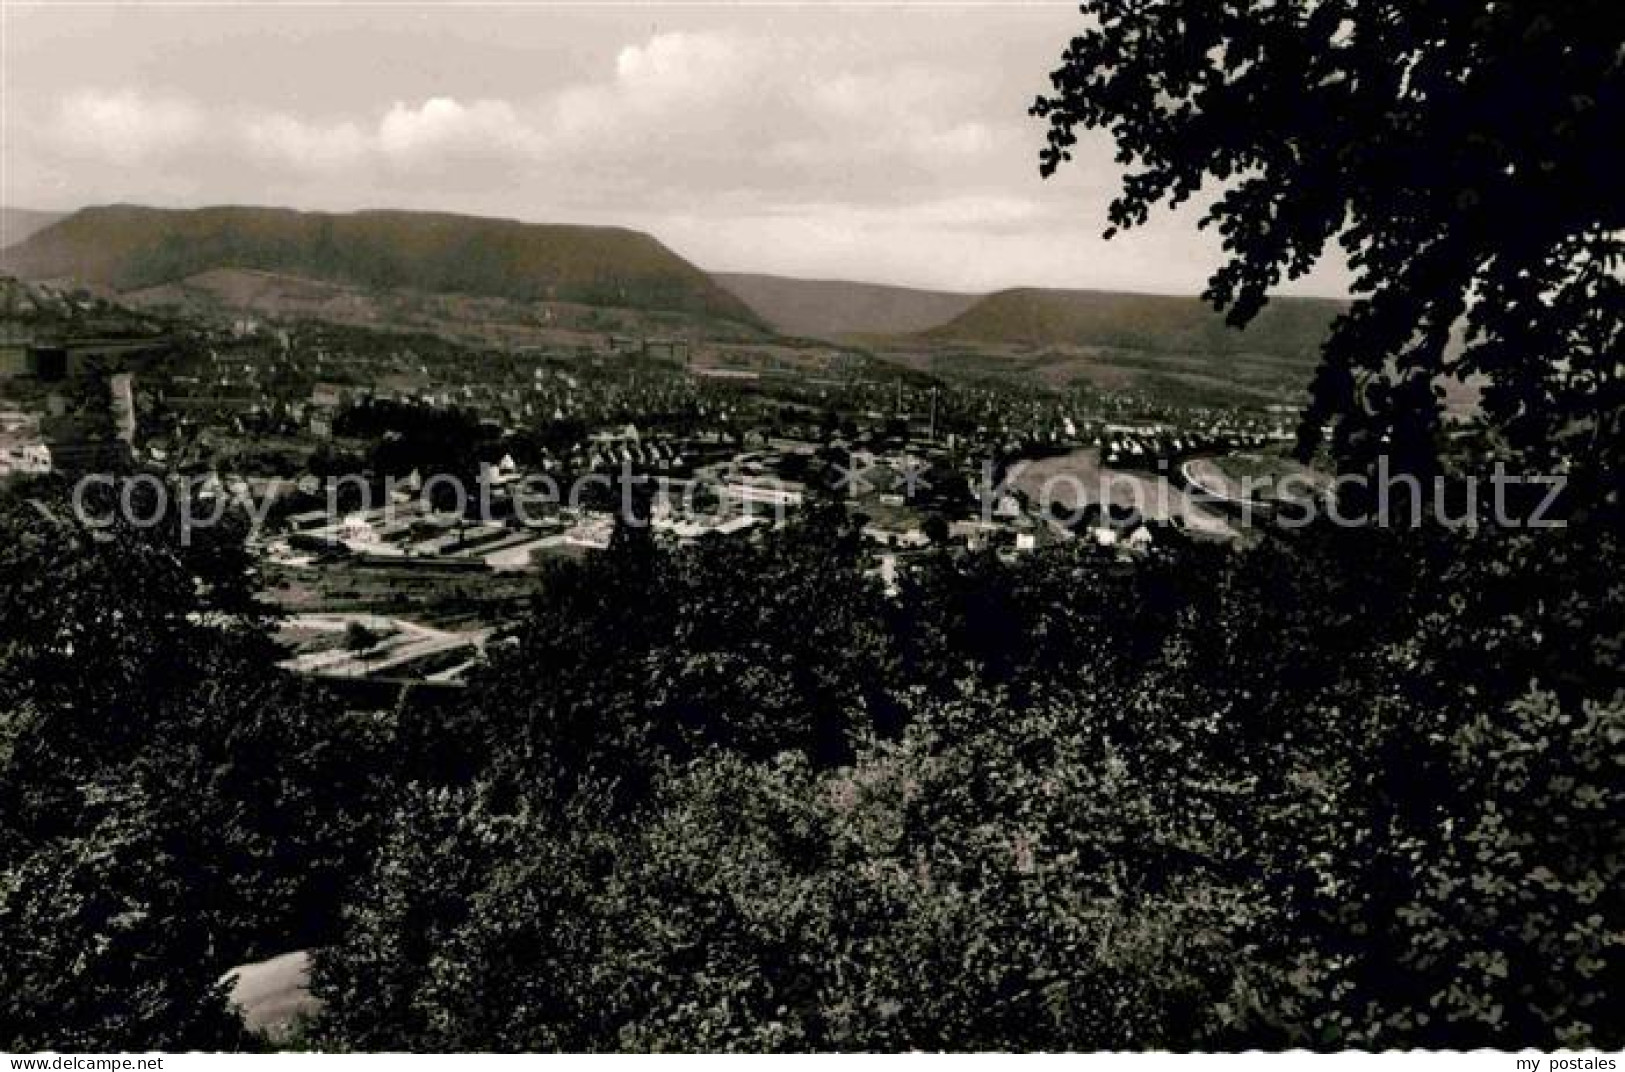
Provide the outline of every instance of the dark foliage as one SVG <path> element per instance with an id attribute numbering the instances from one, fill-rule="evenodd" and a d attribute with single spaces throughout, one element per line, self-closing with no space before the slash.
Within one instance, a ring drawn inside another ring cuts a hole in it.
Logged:
<path id="1" fill-rule="evenodd" d="M 0 585 L 0 844 L 5 1038 L 10 1049 L 246 1046 L 216 981 L 231 964 L 292 948 L 318 947 L 319 1045 L 359 1049 L 734 1049 L 1619 1046 L 1621 825 L 1622 631 L 1619 536 L 1603 525 L 1535 533 L 1310 529 L 1239 553 L 1179 546 L 1134 563 L 1083 546 L 1019 560 L 931 553 L 889 599 L 841 506 L 820 501 L 805 524 L 761 537 L 669 551 L 628 525 L 606 554 L 549 575 L 527 624 L 462 703 L 400 721 L 355 717 L 277 675 L 234 540 L 185 546 L 164 529 L 87 530 L 45 489 L 4 500 Z"/>
<path id="2" fill-rule="evenodd" d="M 1303 446 L 1312 448 L 1329 420 L 1338 458 L 1358 469 L 1383 454 L 1410 471 L 1431 469 L 1441 414 L 1440 377 L 1482 380 L 1484 413 L 1532 472 L 1566 461 L 1606 493 L 1618 491 L 1621 327 L 1625 317 L 1621 127 L 1625 127 L 1625 10 L 1611 0 L 1534 4 L 1463 0 L 1406 3 L 1328 0 L 1311 4 L 1247 0 L 1088 0 L 1082 8 L 1090 27 L 1074 39 L 1033 112 L 1051 123 L 1041 168 L 1048 175 L 1069 159 L 1080 130 L 1107 129 L 1128 172 L 1110 214 L 1112 230 L 1143 224 L 1157 203 L 1181 204 L 1212 184 L 1219 190 L 1203 221 L 1221 233 L 1229 260 L 1212 276 L 1206 296 L 1241 326 L 1257 316 L 1273 286 L 1308 272 L 1332 240 L 1340 242 L 1355 273 L 1356 303 L 1333 327 L 1303 425 Z M 1457 322 L 1465 322 L 1465 346 L 1451 345 Z"/>
<path id="3" fill-rule="evenodd" d="M 238 528 L 194 532 L 189 546 L 167 528 L 90 528 L 74 520 L 66 497 L 42 486 L 32 498 L 0 498 L 0 916 L 0 1045 L 12 1050 L 69 1050 L 229 1048 L 246 1042 L 216 980 L 234 964 L 331 938 L 338 904 L 369 849 L 380 734 L 373 726 L 275 672 Z"/>
<path id="4" fill-rule="evenodd" d="M 1082 548 L 1007 565 L 991 557 L 933 558 L 893 601 L 880 598 L 836 510 L 821 523 L 764 543 L 669 553 L 629 540 L 615 554 L 554 577 L 514 653 L 491 668 L 470 717 L 478 744 L 466 778 L 407 786 L 372 879 L 350 908 L 347 935 L 318 961 L 318 987 L 329 1003 L 316 1038 L 335 1047 L 570 1049 L 1168 1048 L 1617 1045 L 1620 870 L 1621 592 L 1617 536 L 1589 529 L 1547 534 L 1311 531 L 1240 554 L 1186 551 L 1131 564 Z"/>

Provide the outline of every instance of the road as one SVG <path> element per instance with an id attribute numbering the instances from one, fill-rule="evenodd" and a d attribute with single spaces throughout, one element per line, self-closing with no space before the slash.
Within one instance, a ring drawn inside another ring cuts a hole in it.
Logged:
<path id="1" fill-rule="evenodd" d="M 326 612 L 293 616 L 285 621 L 289 627 L 319 632 L 345 632 L 355 625 L 386 635 L 377 645 L 359 652 L 343 648 L 334 648 L 297 655 L 280 663 L 283 668 L 299 673 L 345 677 L 369 677 L 440 652 L 469 648 L 471 654 L 482 649 L 492 630 L 488 628 L 464 631 L 440 630 L 407 620 L 365 613 Z"/>

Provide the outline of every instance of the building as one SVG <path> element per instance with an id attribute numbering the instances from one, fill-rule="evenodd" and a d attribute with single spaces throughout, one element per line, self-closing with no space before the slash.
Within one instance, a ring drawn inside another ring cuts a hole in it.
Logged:
<path id="1" fill-rule="evenodd" d="M 51 472 L 53 465 L 53 461 L 50 449 L 42 443 L 30 443 L 0 447 L 0 476 L 8 476 L 14 474 L 41 474 Z"/>
<path id="2" fill-rule="evenodd" d="M 804 492 L 800 487 L 781 482 L 735 480 L 722 484 L 720 498 L 725 503 L 746 511 L 761 507 L 769 507 L 780 510 L 800 506 L 804 500 Z"/>

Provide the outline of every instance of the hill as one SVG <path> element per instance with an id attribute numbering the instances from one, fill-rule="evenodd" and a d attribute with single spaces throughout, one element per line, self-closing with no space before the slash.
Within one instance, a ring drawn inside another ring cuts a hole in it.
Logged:
<path id="1" fill-rule="evenodd" d="M 64 214 L 0 206 L 0 249 L 19 243 L 63 218 Z"/>
<path id="2" fill-rule="evenodd" d="M 1343 309 L 1343 303 L 1331 299 L 1274 298 L 1244 332 L 1230 327 L 1210 306 L 1198 298 L 1094 291 L 1016 289 L 990 294 L 947 323 L 923 333 L 930 340 L 1047 346 L 1074 346 L 1191 354 L 1253 354 L 1314 362 L 1333 318 Z"/>
<path id="3" fill-rule="evenodd" d="M 712 273 L 712 278 L 746 304 L 777 331 L 787 335 L 826 339 L 855 335 L 889 335 L 922 332 L 945 324 L 975 305 L 979 295 L 830 280 L 808 280 L 768 275 L 737 273 Z"/>
<path id="4" fill-rule="evenodd" d="M 1238 332 L 1199 298 L 1114 292 L 1017 289 L 988 295 L 945 324 L 915 334 L 865 340 L 879 357 L 917 371 L 945 377 L 1002 380 L 1063 388 L 1085 385 L 1102 390 L 1135 392 L 1164 403 L 1187 405 L 1298 404 L 1319 360 L 1320 345 L 1344 303 L 1328 299 L 1274 298 L 1249 328 Z"/>
<path id="5" fill-rule="evenodd" d="M 0 255 L 7 269 L 29 278 L 71 278 L 120 291 L 154 288 L 222 268 L 261 271 L 367 288 L 681 312 L 755 325 L 761 322 L 744 303 L 652 237 L 623 228 L 536 224 L 436 213 L 371 211 L 348 214 L 307 213 L 284 209 L 222 207 L 191 210 L 167 210 L 120 205 L 84 209 L 43 229 Z"/>
<path id="6" fill-rule="evenodd" d="M 468 345 L 513 348 L 544 346 L 569 347 L 600 344 L 605 334 L 645 337 L 703 338 L 715 342 L 761 342 L 772 336 L 752 324 L 678 311 L 596 306 L 562 301 L 528 301 L 455 293 L 433 293 L 402 287 L 370 288 L 242 268 L 215 268 L 173 282 L 119 293 L 119 300 L 135 308 L 208 319 L 245 314 L 275 319 L 308 320 L 385 330 L 433 334 Z"/>

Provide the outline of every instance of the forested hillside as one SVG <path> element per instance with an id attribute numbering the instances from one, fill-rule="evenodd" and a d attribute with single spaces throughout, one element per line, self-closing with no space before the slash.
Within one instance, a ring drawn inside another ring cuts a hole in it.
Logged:
<path id="1" fill-rule="evenodd" d="M 42 230 L 4 254 L 5 269 L 33 278 L 69 277 L 118 290 L 133 290 L 171 283 L 217 268 L 253 269 L 359 286 L 687 312 L 757 325 L 758 319 L 742 302 L 649 235 L 620 228 L 549 225 L 436 213 L 377 211 L 344 214 L 306 213 L 285 209 L 230 207 L 178 210 L 118 205 L 84 209 Z"/>
<path id="2" fill-rule="evenodd" d="M 835 338 L 863 334 L 896 334 L 920 332 L 943 325 L 976 303 L 980 295 L 835 280 L 810 280 L 758 274 L 716 272 L 711 277 L 740 298 L 782 334 L 815 338 Z"/>
<path id="3" fill-rule="evenodd" d="M 929 339 L 1048 345 L 1098 346 L 1163 353 L 1217 355 L 1248 352 L 1293 360 L 1310 369 L 1342 303 L 1325 299 L 1275 298 L 1244 332 L 1233 328 L 1205 302 L 1193 297 L 1090 291 L 1027 289 L 1006 290 L 983 298 L 954 319 L 928 332 Z"/>

